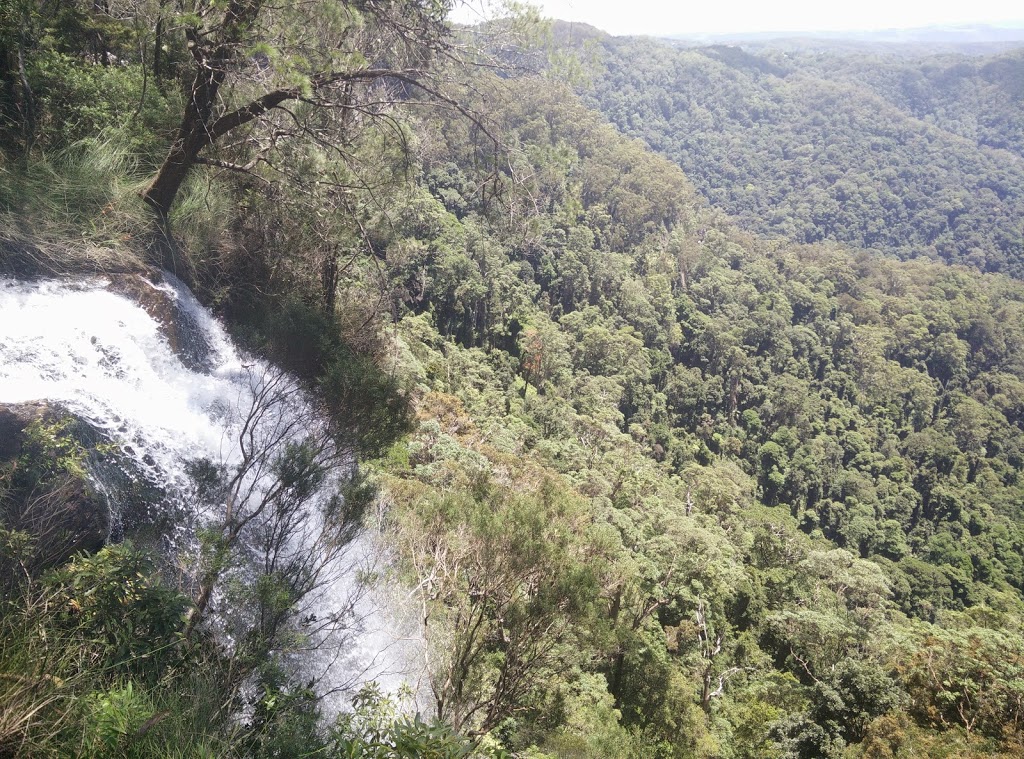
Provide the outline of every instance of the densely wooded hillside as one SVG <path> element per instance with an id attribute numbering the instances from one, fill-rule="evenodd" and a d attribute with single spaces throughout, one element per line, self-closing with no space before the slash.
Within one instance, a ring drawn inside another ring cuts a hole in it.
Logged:
<path id="1" fill-rule="evenodd" d="M 1024 158 L 1020 133 L 1024 59 L 1018 51 L 984 59 L 951 55 L 927 57 L 800 52 L 720 46 L 686 49 L 644 39 L 604 38 L 598 49 L 589 98 L 616 126 L 677 162 L 711 202 L 734 216 L 747 229 L 800 242 L 834 240 L 907 258 L 926 257 L 1024 277 L 1024 243 L 1020 222 L 1024 204 Z"/>
<path id="2" fill-rule="evenodd" d="M 726 50 L 681 52 L 651 43 L 612 42 L 606 65 L 626 82 L 662 81 L 660 113 L 647 118 L 646 89 L 622 90 L 633 128 L 667 136 L 679 91 L 707 123 L 691 174 L 700 189 L 744 198 L 775 185 L 707 184 L 726 161 L 748 161 L 781 186 L 830 176 L 829 141 L 810 134 L 827 125 L 850 182 L 878 200 L 851 206 L 826 198 L 776 210 L 779 229 L 812 230 L 820 209 L 852 213 L 880 235 L 865 252 L 827 240 L 809 244 L 742 231 L 671 161 L 617 131 L 555 76 L 452 65 L 437 17 L 399 31 L 430 44 L 410 47 L 432 98 L 383 73 L 367 89 L 295 90 L 295 103 L 256 115 L 233 140 L 202 147 L 165 218 L 138 198 L 164 163 L 197 75 L 185 41 L 225 8 L 165 18 L 144 8 L 128 22 L 75 2 L 59 26 L 28 12 L 28 35 L 4 17 L 6 56 L 2 268 L 12 272 L 137 267 L 140 255 L 177 263 L 248 345 L 287 366 L 316 395 L 338 445 L 360 458 L 362 476 L 348 484 L 337 519 L 366 511 L 391 557 L 390 576 L 416 605 L 432 664 L 423 687 L 435 719 L 402 718 L 379 692 L 363 691 L 351 714 L 327 725 L 315 689 L 289 667 L 305 650 L 295 578 L 269 572 L 254 585 L 227 584 L 254 621 L 227 647 L 202 622 L 206 603 L 237 554 L 231 516 L 210 526 L 198 588 L 160 574 L 131 546 L 109 546 L 88 557 L 44 553 L 24 514 L 43 505 L 56 510 L 94 452 L 63 423 L 36 425 L 1 471 L 0 754 L 153 756 L 887 757 L 1019 756 L 1024 747 L 1024 284 L 1004 275 L 912 257 L 921 213 L 948 214 L 922 177 L 955 194 L 972 182 L 1008 188 L 983 224 L 976 205 L 930 243 L 938 256 L 975 263 L 956 246 L 976 241 L 989 268 L 1015 271 L 1008 203 L 1017 202 L 1014 164 L 997 165 L 989 148 L 907 117 L 869 61 L 782 76 L 788 63 Z M 331 59 L 355 80 L 368 62 L 352 51 L 397 27 L 372 2 L 339 25 L 345 56 L 282 57 L 260 45 L 232 64 L 247 73 L 197 117 L 205 124 L 249 106 L 267 82 L 257 72 L 302 79 L 304 62 Z M 285 515 L 308 486 L 301 449 L 273 462 Z M 309 41 L 286 12 L 256 4 L 262 31 Z M 791 179 L 743 147 L 790 149 Z M 176 28 L 159 66 L 134 50 Z M 198 468 L 197 497 L 217 501 L 216 470 Z M 856 125 L 867 102 L 879 129 L 873 151 Z M 723 86 L 735 92 L 730 120 L 714 109 Z M 885 215 L 890 194 L 903 204 L 902 228 Z M 526 21 L 492 28 L 507 38 Z M 922 174 L 900 180 L 905 160 Z M 872 172 L 891 167 L 892 188 Z"/>
<path id="3" fill-rule="evenodd" d="M 437 504 L 417 516 L 415 535 L 437 524 L 438 514 L 490 506 L 503 515 L 507 497 L 561 481 L 589 505 L 591 556 L 570 541 L 564 550 L 567 573 L 589 565 L 599 602 L 581 628 L 557 628 L 564 682 L 553 690 L 550 669 L 529 701 L 539 720 L 554 691 L 594 719 L 591 691 L 578 692 L 577 671 L 600 673 L 626 732 L 615 739 L 575 716 L 541 744 L 550 750 L 635 755 L 839 756 L 846 744 L 918 746 L 915 750 L 939 751 L 924 725 L 950 725 L 980 690 L 953 691 L 926 673 L 937 650 L 956 650 L 942 666 L 960 659 L 972 639 L 1006 655 L 1021 643 L 1012 637 L 1021 606 L 1021 381 L 1020 284 L 930 262 L 901 263 L 836 247 L 769 242 L 745 235 L 700 201 L 678 169 L 614 133 L 554 82 L 518 81 L 505 84 L 513 98 L 502 112 L 503 133 L 515 135 L 523 152 L 511 176 L 527 177 L 537 214 L 510 229 L 464 195 L 467 151 L 451 141 L 425 167 L 435 194 L 416 201 L 415 225 L 434 239 L 410 258 L 408 242 L 386 247 L 398 298 L 411 313 L 397 327 L 408 356 L 401 361 L 422 389 L 420 432 L 392 453 L 388 490 L 394 499 Z M 462 676 L 499 681 L 518 659 L 480 660 Z M 578 511 L 543 502 L 547 522 L 580 528 Z M 528 637 L 530 615 L 502 617 L 502 634 Z M 1010 713 L 1018 686 L 1015 664 L 1003 672 Z M 954 753 L 995 750 L 998 744 L 962 743 L 953 731 Z M 520 719 L 512 742 L 536 740 Z M 416 567 L 418 578 L 441 571 L 429 561 Z M 988 622 L 977 621 L 979 609 L 1002 609 Z M 483 582 L 467 574 L 464 594 Z"/>

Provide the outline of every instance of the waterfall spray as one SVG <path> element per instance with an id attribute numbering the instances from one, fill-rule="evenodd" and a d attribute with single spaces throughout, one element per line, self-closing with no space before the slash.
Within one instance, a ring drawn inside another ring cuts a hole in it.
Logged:
<path id="1" fill-rule="evenodd" d="M 323 691 L 343 693 L 372 678 L 389 688 L 414 677 L 415 646 L 393 631 L 401 627 L 374 599 L 374 592 L 360 583 L 375 552 L 371 539 L 361 533 L 341 551 L 326 539 L 325 521 L 340 483 L 351 474 L 352 462 L 332 448 L 328 435 L 316 435 L 316 410 L 296 383 L 274 367 L 237 350 L 214 317 L 174 278 L 169 275 L 156 284 L 140 279 L 93 278 L 80 281 L 0 281 L 0 404 L 42 400 L 57 404 L 93 425 L 135 462 L 139 471 L 165 494 L 161 507 L 182 515 L 162 538 L 176 561 L 188 563 L 198 551 L 197 529 L 223 519 L 225 507 L 236 524 L 243 513 L 261 510 L 238 538 L 255 557 L 266 535 L 277 536 L 276 561 L 290 561 L 296 572 L 317 573 L 297 616 L 318 656 L 304 658 Z M 300 501 L 273 479 L 283 455 L 311 437 L 315 435 L 319 491 Z M 227 473 L 232 487 L 214 499 L 196 497 L 196 461 Z M 222 597 L 204 600 L 219 609 L 217 621 L 226 645 L 231 645 L 233 611 Z M 288 535 L 278 535 L 288 507 L 293 509 Z"/>

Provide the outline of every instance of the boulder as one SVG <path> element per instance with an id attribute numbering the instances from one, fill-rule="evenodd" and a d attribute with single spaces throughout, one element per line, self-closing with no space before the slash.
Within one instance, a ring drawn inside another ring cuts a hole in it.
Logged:
<path id="1" fill-rule="evenodd" d="M 0 463 L 5 463 L 17 458 L 20 454 L 24 438 L 24 431 L 32 421 L 42 418 L 49 407 L 44 403 L 26 403 L 22 404 L 0 404 Z"/>

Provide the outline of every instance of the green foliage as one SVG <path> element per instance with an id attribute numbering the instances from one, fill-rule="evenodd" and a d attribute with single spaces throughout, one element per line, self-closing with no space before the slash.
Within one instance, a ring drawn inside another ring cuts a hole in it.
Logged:
<path id="1" fill-rule="evenodd" d="M 378 364 L 366 356 L 351 351 L 339 350 L 318 380 L 318 390 L 326 399 L 333 411 L 342 437 L 364 457 L 379 457 L 392 443 L 412 429 L 412 419 L 407 395 L 394 377 L 386 374 Z"/>
<path id="2" fill-rule="evenodd" d="M 238 662 L 203 639 L 189 641 L 183 638 L 185 598 L 156 581 L 145 558 L 128 545 L 109 547 L 92 557 L 81 557 L 43 579 L 38 587 L 5 599 L 8 604 L 0 622 L 0 751 L 10 755 L 142 758 L 146 757 L 297 756 L 311 753 L 341 757 L 497 757 L 505 755 L 455 733 L 445 724 L 399 714 L 395 705 L 370 686 L 357 698 L 354 711 L 343 715 L 329 731 L 324 729 L 317 696 L 308 688 L 298 686 L 270 663 L 257 673 L 262 692 L 243 717 L 233 679 Z"/>
<path id="3" fill-rule="evenodd" d="M 2 751 L 37 756 L 204 756 L 203 746 L 218 746 L 217 732 L 222 726 L 210 718 L 226 695 L 214 678 L 198 673 L 211 662 L 202 648 L 185 646 L 180 637 L 184 622 L 185 598 L 158 583 L 147 560 L 128 545 L 105 548 L 93 556 L 83 556 L 44 576 L 38 584 L 10 590 L 5 596 L 5 612 L 0 621 L 0 739 Z M 170 747 L 176 732 L 177 745 L 170 753 L 162 753 L 158 746 Z"/>
<path id="4" fill-rule="evenodd" d="M 55 608 L 50 624 L 80 639 L 82 645 L 94 651 L 93 656 L 106 667 L 127 667 L 129 671 L 160 671 L 160 657 L 173 657 L 177 654 L 172 646 L 183 627 L 186 603 L 178 593 L 165 588 L 154 580 L 152 568 L 147 559 L 127 544 L 108 546 L 95 555 L 78 557 L 46 579 L 45 587 Z"/>
<path id="5" fill-rule="evenodd" d="M 876 759 L 909 759 L 916 756 L 925 756 L 937 759 L 978 759 L 982 757 L 994 757 L 1004 759 L 1019 755 L 1021 747 L 1018 741 L 1005 744 L 970 733 L 961 728 L 953 727 L 938 731 L 917 725 L 905 713 L 895 712 L 878 718 L 871 724 L 864 741 L 858 746 L 848 748 L 846 756 Z"/>
<path id="6" fill-rule="evenodd" d="M 603 38 L 599 63 L 591 65 L 592 88 L 585 94 L 623 133 L 644 139 L 651 148 L 677 162 L 711 202 L 739 219 L 747 229 L 800 242 L 833 240 L 906 258 L 924 256 L 1022 277 L 1021 235 L 1013 220 L 1020 215 L 1024 198 L 1020 191 L 1024 177 L 1016 161 L 1002 156 L 1022 156 L 1024 142 L 1015 116 L 1014 93 L 1023 63 L 1019 51 L 983 59 L 947 55 L 915 56 L 825 53 L 770 48 L 748 51 L 729 46 L 685 48 L 650 39 Z"/>
<path id="7" fill-rule="evenodd" d="M 130 680 L 124 687 L 90 694 L 85 697 L 85 706 L 90 733 L 83 738 L 84 750 L 85 755 L 111 755 L 128 736 L 137 732 L 142 725 L 154 712 L 152 703 L 142 694 L 135 690 Z"/>
<path id="8" fill-rule="evenodd" d="M 589 522 L 577 501 L 546 479 L 523 493 L 492 482 L 486 457 L 467 455 L 453 439 L 447 448 L 435 444 L 428 452 L 435 466 L 419 466 L 409 473 L 423 484 L 406 488 L 410 499 L 395 530 L 398 545 L 409 559 L 408 572 L 429 610 L 426 633 L 436 669 L 431 685 L 439 716 L 461 729 L 493 730 L 508 718 L 525 711 L 544 710 L 553 686 L 577 664 L 586 644 L 600 636 L 602 624 L 598 613 L 601 577 L 607 570 L 601 546 L 582 543 Z M 441 495 L 453 480 L 467 490 L 457 495 Z"/>
<path id="9" fill-rule="evenodd" d="M 896 262 L 830 245 L 835 240 L 911 258 L 935 258 L 1020 275 L 1021 171 L 991 151 L 1022 149 L 1010 94 L 1020 56 L 965 61 L 793 55 L 601 39 L 605 60 L 593 72 L 594 98 L 616 125 L 682 164 L 701 191 L 751 228 L 790 240 L 754 238 L 705 205 L 678 166 L 619 134 L 552 77 L 475 76 L 460 101 L 488 118 L 472 125 L 453 113 L 418 110 L 406 123 L 356 106 L 271 112 L 186 179 L 170 219 L 197 284 L 253 346 L 315 390 L 334 440 L 375 467 L 324 508 L 339 546 L 371 505 L 424 622 L 435 720 L 407 715 L 372 687 L 330 728 L 312 686 L 290 679 L 276 654 L 301 635 L 286 625 L 306 575 L 297 563 L 245 575 L 236 559 L 238 514 L 204 535 L 202 583 L 239 608 L 231 657 L 184 621 L 188 603 L 158 582 L 139 553 L 120 545 L 5 583 L 0 670 L 0 754 L 142 756 L 501 756 L 716 757 L 1018 755 L 1023 739 L 1020 624 L 1024 583 L 1024 292 L 1015 281 L 917 260 Z M 131 23 L 73 1 L 45 20 L 32 3 L 2 8 L 2 49 L 24 48 L 32 93 L 19 92 L 8 56 L 0 61 L 5 90 L 1 202 L 11 229 L 42 219 L 99 243 L 102 266 L 142 228 L 135 193 L 171 134 L 172 86 L 193 61 L 165 29 L 204 28 L 224 5 L 140 5 Z M 282 5 L 231 66 L 311 95 L 321 66 L 362 67 L 371 59 L 318 44 L 324 29 L 351 43 L 379 28 L 366 12 L 322 2 L 308 8 L 317 23 Z M 31 431 L 31 454 L 4 476 L 4 506 L 37 486 L 82 479 L 85 451 L 58 427 Z M 283 486 L 266 514 L 294 517 L 319 475 L 308 440 L 265 462 Z M 38 536 L 5 519 L 0 541 L 12 577 L 37 550 Z M 196 497 L 202 504 L 231 504 L 229 471 L 196 465 Z M 214 110 L 247 102 L 264 80 L 222 89 Z M 443 2 L 413 8 L 437 34 Z M 383 65 L 438 42 L 381 52 Z M 512 149 L 498 162 L 485 127 Z"/>
<path id="10" fill-rule="evenodd" d="M 12 461 L 0 464 L 0 582 L 6 592 L 13 593 L 16 587 L 35 578 L 45 570 L 66 560 L 77 551 L 97 548 L 105 538 L 108 525 L 107 507 L 87 479 L 88 458 L 107 453 L 105 444 L 85 446 L 73 417 L 36 418 L 22 431 L 19 455 Z"/>
<path id="11" fill-rule="evenodd" d="M 970 627 L 952 630 L 935 630 L 929 633 L 909 655 L 905 668 L 907 687 L 912 699 L 912 714 L 936 725 L 963 727 L 968 733 L 999 736 L 1007 726 L 1019 724 L 1024 718 L 1024 663 L 1021 656 L 1021 642 L 1016 621 L 1007 621 L 1009 628 L 1004 630 Z"/>
<path id="12" fill-rule="evenodd" d="M 106 66 L 82 63 L 79 57 L 47 49 L 31 60 L 28 77 L 36 98 L 36 105 L 44 117 L 38 121 L 39 140 L 52 150 L 64 148 L 102 133 L 114 126 L 120 126 L 120 135 L 128 151 L 145 159 L 150 166 L 157 161 L 164 137 L 171 125 L 171 112 L 169 98 L 156 87 L 144 82 L 145 72 L 137 66 Z"/>
<path id="13" fill-rule="evenodd" d="M 332 730 L 331 756 L 348 759 L 479 759 L 490 758 L 497 759 L 508 756 L 505 752 L 482 746 L 456 733 L 446 724 L 437 720 L 425 721 L 417 714 L 411 717 L 398 713 L 396 701 L 382 694 L 378 687 L 372 684 L 363 688 L 353 700 L 353 711 L 340 716 Z"/>
<path id="14" fill-rule="evenodd" d="M 418 558 L 416 578 L 437 577 L 439 555 L 452 562 L 481 502 L 500 515 L 504 482 L 526 491 L 554 476 L 587 498 L 594 521 L 585 532 L 607 550 L 612 569 L 599 590 L 605 632 L 576 642 L 591 652 L 576 678 L 602 675 L 625 753 L 648 756 L 839 756 L 867 738 L 875 721 L 911 702 L 909 673 L 890 658 L 916 623 L 945 625 L 950 609 L 978 609 L 988 603 L 1018 614 L 1019 476 L 1019 417 L 995 410 L 997 377 L 1019 376 L 1018 285 L 919 262 L 896 264 L 827 247 L 798 247 L 749 239 L 692 200 L 693 193 L 674 169 L 605 129 L 556 85 L 508 82 L 516 103 L 502 110 L 503 127 L 525 144 L 521 167 L 538 213 L 519 227 L 470 203 L 454 178 L 470 166 L 438 166 L 431 185 L 452 216 L 431 209 L 435 223 L 406 226 L 387 242 L 388 265 L 400 284 L 393 292 L 400 364 L 419 389 L 420 430 L 388 462 L 383 491 L 427 543 L 407 542 L 402 554 Z M 524 709 L 492 729 L 512 749 L 535 743 L 538 751 L 617 751 L 579 737 L 571 684 L 560 684 L 525 695 Z M 472 620 L 472 584 L 449 597 L 431 585 L 445 614 Z M 480 675 L 453 698 L 468 709 L 500 681 Z M 517 549 L 500 543 L 488 552 L 512 559 Z M 401 215 L 431 208 L 418 196 Z"/>
<path id="15" fill-rule="evenodd" d="M 86 476 L 86 464 L 87 450 L 79 440 L 74 437 L 71 430 L 74 420 L 69 416 L 50 423 L 39 420 L 31 422 L 24 432 L 21 455 L 12 472 L 12 487 L 28 490 L 45 485 L 46 481 L 65 475 L 80 479 Z"/>

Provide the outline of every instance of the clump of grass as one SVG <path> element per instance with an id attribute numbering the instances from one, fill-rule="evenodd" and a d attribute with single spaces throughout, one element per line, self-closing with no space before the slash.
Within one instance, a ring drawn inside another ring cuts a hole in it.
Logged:
<path id="1" fill-rule="evenodd" d="M 170 226 L 179 242 L 189 253 L 194 265 L 201 270 L 211 264 L 209 257 L 216 254 L 229 242 L 231 225 L 236 216 L 236 202 L 227 184 L 218 178 L 216 170 L 203 166 L 195 166 L 180 190 L 170 216 Z"/>
<path id="2" fill-rule="evenodd" d="M 144 238 L 151 226 L 151 216 L 138 194 L 146 179 L 126 144 L 125 137 L 112 130 L 93 138 L 85 139 L 52 154 L 32 158 L 25 166 L 0 165 L 0 257 L 7 270 L 35 269 L 46 273 L 62 273 L 88 270 L 135 269 L 141 266 L 137 241 Z"/>
<path id="3" fill-rule="evenodd" d="M 0 203 L 6 214 L 17 214 L 32 223 L 41 223 L 66 230 L 83 230 L 90 238 L 119 233 L 140 220 L 145 211 L 137 192 L 145 178 L 140 172 L 138 164 L 125 145 L 125 140 L 115 131 L 107 131 L 96 137 L 81 140 L 53 154 L 33 158 L 21 169 L 3 167 L 5 181 L 0 192 Z"/>
<path id="4" fill-rule="evenodd" d="M 15 609 L 6 608 L 4 623 L 0 627 L 4 634 L 0 641 L 0 756 L 26 754 L 40 742 L 45 742 L 48 738 L 40 736 L 40 725 L 51 718 L 55 711 L 59 712 L 67 698 L 64 688 L 66 684 L 52 675 L 40 671 L 40 663 L 48 652 L 40 650 L 36 640 L 23 626 L 11 624 Z"/>
<path id="5" fill-rule="evenodd" d="M 153 213 L 139 197 L 151 177 L 152 167 L 142 165 L 132 150 L 130 136 L 108 129 L 97 137 L 81 140 L 60 151 L 31 158 L 25 166 L 4 165 L 0 156 L 0 271 L 23 274 L 64 274 L 91 271 L 130 271 L 143 269 L 149 261 L 154 238 L 161 233 Z M 229 187 L 209 169 L 197 166 L 180 192 L 169 222 L 179 245 L 201 269 L 204 261 L 228 242 L 236 208 Z"/>

